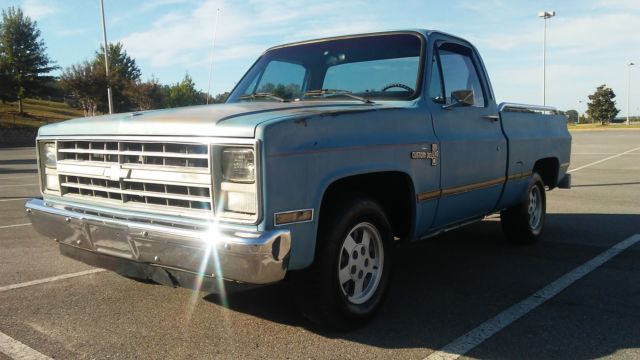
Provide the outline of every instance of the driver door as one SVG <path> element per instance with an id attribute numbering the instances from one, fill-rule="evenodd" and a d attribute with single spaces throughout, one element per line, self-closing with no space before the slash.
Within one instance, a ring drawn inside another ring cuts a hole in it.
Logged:
<path id="1" fill-rule="evenodd" d="M 432 96 L 432 113 L 435 133 L 440 142 L 441 166 L 441 197 L 433 227 L 439 228 L 462 222 L 481 216 L 493 210 L 500 196 L 504 180 L 507 157 L 507 145 L 501 129 L 496 105 L 492 95 L 481 63 L 473 48 L 462 43 L 445 41 L 436 43 L 435 55 L 438 60 L 434 62 L 441 80 L 439 86 L 435 83 L 435 89 L 442 94 L 440 98 Z M 468 103 L 456 103 L 453 93 L 458 91 L 471 92 L 473 98 L 466 99 Z M 433 93 L 433 83 L 431 87 Z"/>

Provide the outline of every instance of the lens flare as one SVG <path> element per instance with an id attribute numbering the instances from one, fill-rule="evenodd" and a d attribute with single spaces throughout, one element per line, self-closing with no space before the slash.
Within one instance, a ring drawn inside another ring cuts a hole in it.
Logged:
<path id="1" fill-rule="evenodd" d="M 224 281 L 224 276 L 221 265 L 218 251 L 218 247 L 221 243 L 221 234 L 218 230 L 218 222 L 217 220 L 212 223 L 207 231 L 203 232 L 201 240 L 205 247 L 203 252 L 203 256 L 198 271 L 192 294 L 189 301 L 187 309 L 187 323 L 190 323 L 196 305 L 199 298 L 199 294 L 206 276 L 212 276 L 216 284 L 216 291 L 220 299 L 222 307 L 228 308 L 228 301 Z M 213 268 L 213 272 L 207 270 Z"/>

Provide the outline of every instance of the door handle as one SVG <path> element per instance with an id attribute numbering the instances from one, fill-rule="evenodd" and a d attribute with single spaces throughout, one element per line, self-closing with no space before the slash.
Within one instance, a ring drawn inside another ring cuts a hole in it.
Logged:
<path id="1" fill-rule="evenodd" d="M 485 119 L 490 120 L 494 122 L 498 121 L 499 120 L 499 116 L 497 115 L 486 115 L 482 117 Z"/>

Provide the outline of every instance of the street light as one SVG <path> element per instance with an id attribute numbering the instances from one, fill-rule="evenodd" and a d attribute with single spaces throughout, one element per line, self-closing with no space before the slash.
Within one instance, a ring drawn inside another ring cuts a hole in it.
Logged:
<path id="1" fill-rule="evenodd" d="M 630 125 L 629 106 L 630 100 L 630 85 L 631 81 L 630 76 L 631 66 L 632 66 L 636 65 L 632 62 L 630 62 L 627 64 L 628 74 L 628 78 L 627 105 L 627 122 L 626 120 L 627 125 Z"/>
<path id="2" fill-rule="evenodd" d="M 538 16 L 544 19 L 543 47 L 543 96 L 542 94 L 543 100 L 543 106 L 546 106 L 546 23 L 548 19 L 556 15 L 556 11 L 543 11 L 538 13 Z"/>

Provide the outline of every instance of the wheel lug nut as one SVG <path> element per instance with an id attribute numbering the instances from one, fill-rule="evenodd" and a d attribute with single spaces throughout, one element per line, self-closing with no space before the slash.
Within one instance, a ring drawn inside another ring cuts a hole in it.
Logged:
<path id="1" fill-rule="evenodd" d="M 363 275 L 364 274 L 362 270 L 360 270 L 358 274 L 358 278 L 361 279 L 362 279 Z"/>
<path id="2" fill-rule="evenodd" d="M 354 251 L 352 255 L 352 256 L 354 260 L 358 258 L 358 252 L 356 251 Z"/>
<path id="3" fill-rule="evenodd" d="M 351 274 L 355 274 L 356 272 L 356 267 L 355 265 L 351 267 Z"/>
<path id="4" fill-rule="evenodd" d="M 364 256 L 366 253 L 366 248 L 364 247 L 362 247 L 361 252 L 362 255 Z"/>
<path id="5" fill-rule="evenodd" d="M 365 259 L 364 263 L 365 267 L 368 267 L 369 265 L 369 260 L 367 259 Z"/>

